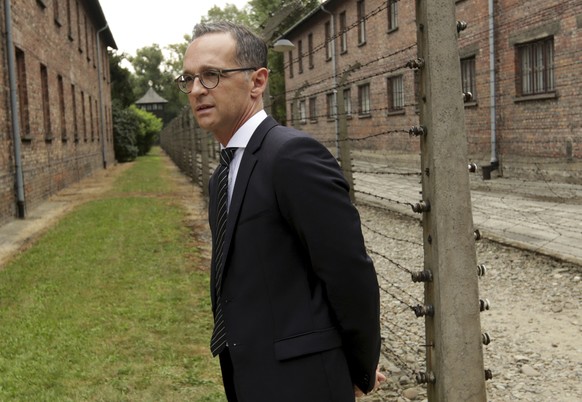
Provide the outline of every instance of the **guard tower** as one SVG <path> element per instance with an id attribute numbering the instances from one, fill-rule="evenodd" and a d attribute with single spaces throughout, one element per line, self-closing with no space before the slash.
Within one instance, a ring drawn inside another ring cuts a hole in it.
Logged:
<path id="1" fill-rule="evenodd" d="M 165 122 L 165 112 L 164 114 L 165 105 L 168 101 L 162 97 L 153 89 L 153 85 L 151 81 L 149 83 L 150 87 L 143 97 L 135 102 L 136 106 L 143 110 L 150 112 L 160 118 Z"/>

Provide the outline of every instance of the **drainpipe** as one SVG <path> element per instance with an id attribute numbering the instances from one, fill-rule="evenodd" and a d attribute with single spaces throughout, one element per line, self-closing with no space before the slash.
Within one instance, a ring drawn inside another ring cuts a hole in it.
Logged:
<path id="1" fill-rule="evenodd" d="M 497 168 L 499 163 L 498 162 L 496 150 L 496 90 L 495 63 L 494 20 L 494 0 L 488 0 L 489 22 L 489 51 L 490 73 L 490 92 L 491 106 L 490 113 L 491 135 L 491 163 L 492 167 Z"/>
<path id="2" fill-rule="evenodd" d="M 24 184 L 22 164 L 21 151 L 20 147 L 21 143 L 19 117 L 19 107 L 17 97 L 17 89 L 15 65 L 15 53 L 12 35 L 11 14 L 11 0 L 5 0 L 5 12 L 7 45 L 8 70 L 10 90 L 11 116 L 13 139 L 16 181 L 17 203 L 17 214 L 18 218 L 25 219 L 25 205 Z"/>
<path id="3" fill-rule="evenodd" d="M 335 104 L 335 121 L 336 137 L 335 141 L 336 149 L 336 158 L 340 159 L 339 136 L 339 124 L 338 107 L 337 103 L 338 97 L 337 91 L 339 90 L 337 86 L 337 74 L 335 42 L 335 28 L 334 15 L 329 11 L 324 8 L 324 4 L 319 7 L 322 11 L 330 15 L 331 26 L 332 48 L 331 55 L 332 59 L 333 77 L 334 94 Z"/>
<path id="4" fill-rule="evenodd" d="M 107 170 L 107 157 L 105 135 L 105 122 L 104 103 L 102 85 L 102 51 L 100 47 L 100 34 L 109 27 L 107 22 L 104 27 L 103 27 L 97 31 L 96 36 L 98 59 L 98 76 L 100 107 L 99 111 L 100 121 L 100 135 L 102 151 L 103 168 Z"/>

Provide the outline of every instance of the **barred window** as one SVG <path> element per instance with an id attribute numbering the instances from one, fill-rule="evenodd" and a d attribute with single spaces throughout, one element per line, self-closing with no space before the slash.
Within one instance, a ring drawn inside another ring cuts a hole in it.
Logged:
<path id="1" fill-rule="evenodd" d="M 475 102 L 477 100 L 476 83 L 475 58 L 475 56 L 465 58 L 461 59 L 461 69 L 462 91 L 465 93 L 470 92 L 472 95 L 471 102 Z"/>
<path id="2" fill-rule="evenodd" d="M 326 96 L 326 115 L 328 119 L 334 119 L 336 116 L 336 109 L 335 105 L 336 101 L 336 98 L 334 93 L 327 93 Z"/>
<path id="3" fill-rule="evenodd" d="M 364 0 L 357 1 L 357 7 L 358 29 L 358 44 L 364 44 L 366 41 L 366 23 L 365 4 Z"/>
<path id="4" fill-rule="evenodd" d="M 307 123 L 307 118 L 306 101 L 304 100 L 300 100 L 299 103 L 299 114 L 300 122 L 303 124 Z"/>
<path id="5" fill-rule="evenodd" d="M 389 111 L 400 111 L 404 109 L 404 100 L 403 79 L 403 75 L 395 76 L 387 78 L 388 96 L 388 103 Z"/>
<path id="6" fill-rule="evenodd" d="M 552 93 L 555 91 L 554 69 L 554 44 L 553 37 L 550 37 L 516 46 L 518 67 L 517 80 L 517 95 L 522 96 Z"/>
<path id="7" fill-rule="evenodd" d="M 317 120 L 316 101 L 316 97 L 310 97 L 309 100 L 309 118 L 311 122 L 316 122 Z"/>
<path id="8" fill-rule="evenodd" d="M 332 48 L 333 44 L 332 38 L 331 25 L 329 21 L 325 23 L 325 32 L 326 52 L 326 58 L 327 60 L 331 60 L 333 52 Z"/>
<path id="9" fill-rule="evenodd" d="M 347 22 L 346 13 L 345 11 L 341 13 L 340 13 L 339 17 L 340 31 L 341 34 L 340 39 L 340 49 L 341 53 L 343 53 L 347 52 L 348 48 L 347 41 Z"/>
<path id="10" fill-rule="evenodd" d="M 398 28 L 398 4 L 397 0 L 387 0 L 388 4 L 387 6 L 388 22 L 388 30 L 390 31 L 394 30 Z"/>
<path id="11" fill-rule="evenodd" d="M 344 89 L 343 91 L 344 99 L 344 103 L 345 113 L 347 117 L 350 117 L 352 113 L 351 93 L 351 89 Z"/>
<path id="12" fill-rule="evenodd" d="M 299 74 L 302 74 L 303 72 L 303 51 L 302 40 L 299 40 L 298 43 L 298 70 Z"/>
<path id="13" fill-rule="evenodd" d="M 314 68 L 314 63 L 313 38 L 313 34 L 311 33 L 309 33 L 308 38 L 308 59 L 309 67 L 310 69 Z"/>
<path id="14" fill-rule="evenodd" d="M 369 115 L 371 110 L 370 103 L 370 84 L 366 83 L 358 86 L 358 91 L 359 113 L 360 116 L 364 116 Z"/>

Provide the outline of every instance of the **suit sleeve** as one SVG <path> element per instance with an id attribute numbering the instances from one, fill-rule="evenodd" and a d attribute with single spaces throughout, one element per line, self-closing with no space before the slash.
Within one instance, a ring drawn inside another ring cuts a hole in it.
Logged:
<path id="1" fill-rule="evenodd" d="M 365 393 L 373 389 L 380 350 L 379 289 L 374 266 L 366 251 L 359 216 L 349 197 L 349 187 L 335 159 L 324 146 L 309 137 L 297 137 L 287 142 L 280 150 L 275 159 L 274 174 L 276 192 L 281 211 L 307 249 L 314 272 L 323 283 L 329 302 L 337 320 L 353 382 Z"/>

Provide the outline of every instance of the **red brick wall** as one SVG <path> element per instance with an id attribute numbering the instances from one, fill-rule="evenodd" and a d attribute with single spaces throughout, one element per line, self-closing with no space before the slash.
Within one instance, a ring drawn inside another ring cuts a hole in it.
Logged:
<path id="1" fill-rule="evenodd" d="M 538 170 L 541 163 L 544 170 L 563 169 L 562 163 L 580 162 L 582 155 L 582 101 L 579 95 L 582 88 L 582 5 L 581 1 L 541 0 L 522 1 L 512 0 L 494 0 L 495 41 L 496 127 L 496 154 L 506 173 L 524 173 L 528 170 Z M 349 138 L 359 139 L 394 130 L 405 130 L 419 122 L 415 109 L 413 71 L 402 67 L 407 61 L 416 57 L 416 27 L 414 2 L 398 1 L 398 29 L 388 33 L 386 1 L 365 0 L 367 39 L 365 45 L 357 46 L 357 28 L 348 30 L 348 51 L 342 55 L 339 50 L 340 39 L 336 39 L 337 72 L 339 77 L 349 67 L 360 61 L 363 67 L 349 75 L 347 82 L 352 91 L 353 117 L 348 120 Z M 459 53 L 461 57 L 475 56 L 476 99 L 466 105 L 466 124 L 470 158 L 480 164 L 490 163 L 492 138 L 491 119 L 492 97 L 490 86 L 489 14 L 487 1 L 457 0 L 457 19 L 467 21 L 468 27 L 459 34 Z M 310 96 L 317 96 L 318 120 L 297 125 L 327 143 L 333 142 L 335 135 L 335 123 L 325 119 L 326 95 L 333 87 L 331 60 L 326 61 L 324 48 L 315 52 L 315 69 L 305 68 L 301 75 L 298 71 L 296 49 L 292 52 L 295 60 L 293 78 L 289 77 L 287 53 L 285 56 L 288 118 L 291 122 L 291 104 L 298 88 L 305 85 L 298 98 L 308 100 Z M 550 34 L 554 39 L 554 51 L 556 96 L 548 99 L 518 98 L 516 94 L 516 44 L 539 38 Z M 324 25 L 331 17 L 320 9 L 285 35 L 296 45 L 299 39 L 303 41 L 304 63 L 307 67 L 307 35 L 313 32 L 316 49 L 324 44 Z M 406 152 L 417 152 L 418 143 L 405 134 L 388 134 L 351 142 L 353 148 Z M 387 77 L 395 74 L 403 74 L 405 91 L 404 114 L 387 114 Z M 339 33 L 339 13 L 346 11 L 348 29 L 357 23 L 356 1 L 339 0 L 328 2 L 324 7 L 335 15 L 335 30 Z M 357 85 L 369 81 L 371 88 L 371 114 L 363 119 L 357 115 Z M 571 169 L 569 174 L 582 180 L 582 176 Z"/>
<path id="2" fill-rule="evenodd" d="M 29 210 L 52 194 L 103 167 L 103 144 L 108 164 L 114 163 L 111 115 L 110 80 L 106 47 L 102 36 L 101 42 L 102 76 L 98 77 L 98 68 L 96 32 L 103 23 L 85 7 L 85 1 L 70 0 L 70 25 L 67 14 L 67 1 L 59 1 L 58 16 L 52 1 L 24 0 L 12 3 L 12 27 L 14 46 L 24 52 L 30 132 L 21 126 L 21 149 L 26 209 Z M 8 77 L 8 67 L 5 28 L 3 24 L 1 69 L 3 86 L 0 90 L 0 117 L 3 123 L 0 159 L 2 172 L 0 176 L 0 223 L 13 218 L 16 214 L 14 151 L 12 140 L 11 110 Z M 99 79 L 101 79 L 105 111 L 105 142 L 100 137 L 101 122 L 99 112 Z M 46 66 L 49 103 L 43 102 L 41 65 Z M 64 108 L 64 125 L 60 103 L 58 76 L 62 76 Z M 45 130 L 43 109 L 50 114 L 50 131 Z M 75 89 L 76 113 L 73 107 L 72 84 Z M 4 10 L 2 10 L 2 24 L 4 21 Z M 83 119 L 83 102 L 85 111 Z"/>

